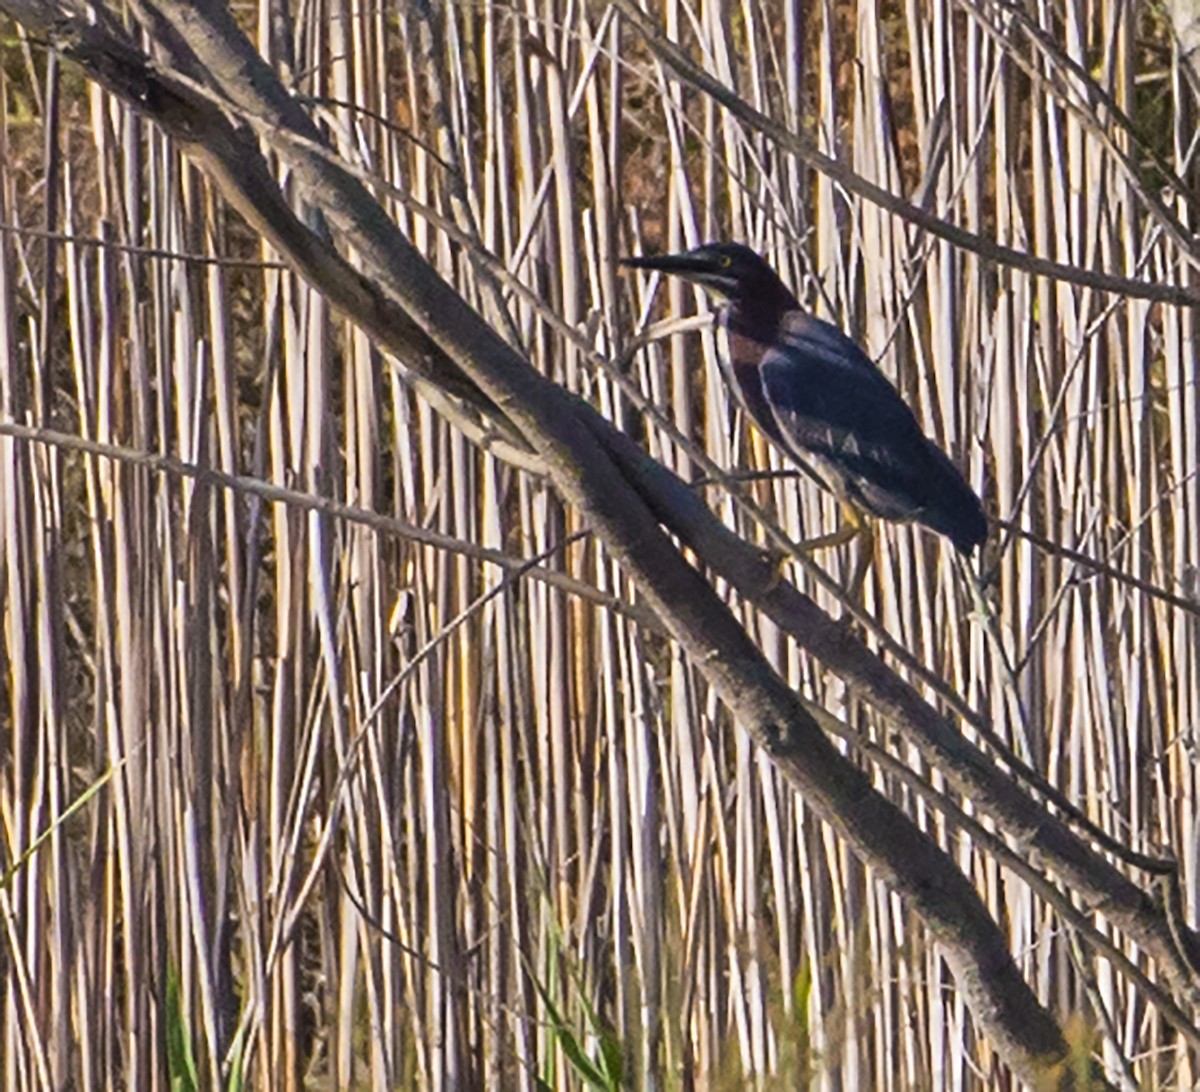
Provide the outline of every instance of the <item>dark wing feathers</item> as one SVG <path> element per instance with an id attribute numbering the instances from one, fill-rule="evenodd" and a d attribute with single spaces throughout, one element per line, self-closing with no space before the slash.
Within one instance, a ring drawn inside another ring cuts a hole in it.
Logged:
<path id="1" fill-rule="evenodd" d="M 819 470 L 836 479 L 830 483 L 858 506 L 879 517 L 894 520 L 916 520 L 951 538 L 957 547 L 967 552 L 986 537 L 986 523 L 979 500 L 946 455 L 925 436 L 908 406 L 856 344 L 834 326 L 800 312 L 792 312 L 779 329 L 776 345 L 767 351 L 761 363 L 762 383 L 778 428 L 796 454 L 816 460 Z"/>

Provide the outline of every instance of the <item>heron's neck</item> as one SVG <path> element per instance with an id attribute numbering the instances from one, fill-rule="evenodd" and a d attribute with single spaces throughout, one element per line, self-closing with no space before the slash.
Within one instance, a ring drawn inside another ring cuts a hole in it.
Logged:
<path id="1" fill-rule="evenodd" d="M 722 320 L 730 332 L 764 344 L 770 344 L 774 339 L 780 324 L 788 312 L 800 309 L 800 305 L 793 295 L 780 284 L 778 290 L 744 299 L 731 300 L 725 309 Z"/>

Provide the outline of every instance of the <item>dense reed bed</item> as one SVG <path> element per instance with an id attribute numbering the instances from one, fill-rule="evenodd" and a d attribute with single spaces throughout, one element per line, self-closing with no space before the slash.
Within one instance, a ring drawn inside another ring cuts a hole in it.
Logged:
<path id="1" fill-rule="evenodd" d="M 43 443 L 0 434 L 0 601 L 4 606 L 0 792 L 6 864 L 0 1081 L 17 1089 L 537 1087 L 990 1089 L 1008 1080 L 921 923 L 815 818 L 647 614 L 626 576 L 547 485 L 464 436 L 391 360 L 278 260 L 161 133 L 8 24 L 0 157 L 0 418 L 40 431 Z M 547 0 L 537 5 L 308 5 L 238 10 L 244 27 L 435 267 L 542 370 L 598 407 L 697 487 L 730 525 L 757 542 L 764 530 L 713 474 L 790 469 L 736 413 L 713 365 L 710 333 L 703 300 L 681 285 L 619 273 L 616 256 L 732 237 L 766 252 L 808 306 L 856 335 L 1003 521 L 982 564 L 994 581 L 986 602 L 973 595 L 944 543 L 911 527 L 882 528 L 864 595 L 885 660 L 938 705 L 955 693 L 1119 843 L 1180 857 L 1186 921 L 1195 924 L 1198 822 L 1194 726 L 1200 718 L 1200 430 L 1193 314 L 1156 289 L 1195 282 L 1195 96 L 1162 10 L 1128 3 L 662 3 L 652 15 L 697 67 L 841 166 L 814 172 L 795 147 L 680 77 L 614 7 Z M 1143 984 L 1079 939 L 1032 883 L 899 777 L 847 744 L 977 883 L 1026 975 L 1083 1055 L 1094 1048 L 1125 1087 L 1191 1088 L 1198 1062 Z M 749 630 L 799 692 L 941 790 L 942 779 L 838 678 L 730 593 Z M 746 483 L 755 502 L 793 540 L 833 527 L 835 504 L 804 477 L 771 474 Z M 989 261 L 868 198 L 862 180 L 1014 253 Z M 838 598 L 799 565 L 794 581 L 835 614 Z M 818 560 L 839 581 L 853 569 L 854 547 Z M 1080 272 L 1074 279 L 1037 276 L 1036 258 Z M 292 203 L 320 229 L 322 212 L 293 186 Z M 1140 953 L 1099 916 L 1094 921 L 1136 964 Z"/>

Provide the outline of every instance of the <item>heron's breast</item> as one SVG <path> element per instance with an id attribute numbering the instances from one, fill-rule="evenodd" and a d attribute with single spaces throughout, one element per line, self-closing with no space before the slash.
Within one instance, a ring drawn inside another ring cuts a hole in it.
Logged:
<path id="1" fill-rule="evenodd" d="M 759 365 L 767 348 L 756 340 L 729 329 L 727 325 L 721 324 L 717 330 L 718 358 L 724 378 L 745 410 L 760 428 L 773 438 L 778 439 L 778 426 L 765 395 Z"/>

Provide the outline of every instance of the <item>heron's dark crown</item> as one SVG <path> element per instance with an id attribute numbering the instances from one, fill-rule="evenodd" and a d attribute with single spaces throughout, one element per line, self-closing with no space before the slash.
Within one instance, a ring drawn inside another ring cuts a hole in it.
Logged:
<path id="1" fill-rule="evenodd" d="M 781 311 L 799 306 L 794 296 L 767 262 L 749 247 L 738 243 L 723 242 L 706 244 L 680 254 L 623 259 L 621 263 L 631 267 L 650 269 L 680 276 L 696 283 L 731 303 L 759 309 Z"/>

